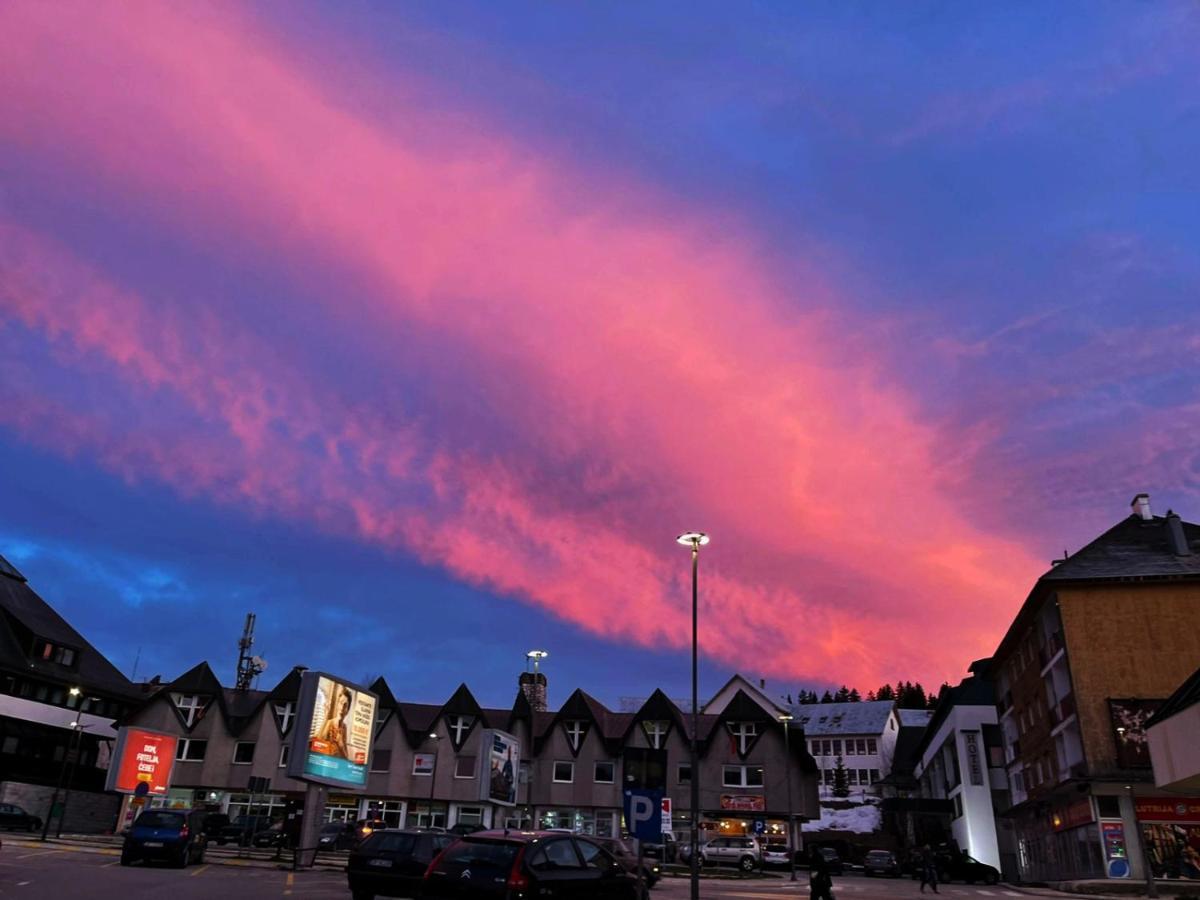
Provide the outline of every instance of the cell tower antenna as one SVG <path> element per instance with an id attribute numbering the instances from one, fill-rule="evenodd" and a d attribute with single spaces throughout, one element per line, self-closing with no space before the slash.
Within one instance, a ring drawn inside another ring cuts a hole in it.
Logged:
<path id="1" fill-rule="evenodd" d="M 256 618 L 255 613 L 247 613 L 242 638 L 238 641 L 239 653 L 236 686 L 236 690 L 248 690 L 257 676 L 266 669 L 266 661 L 258 656 L 251 656 L 250 649 L 253 644 L 253 635 Z"/>

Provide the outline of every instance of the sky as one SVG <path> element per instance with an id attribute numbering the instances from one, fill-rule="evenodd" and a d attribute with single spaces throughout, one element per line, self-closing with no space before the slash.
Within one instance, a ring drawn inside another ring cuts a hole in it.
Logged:
<path id="1" fill-rule="evenodd" d="M 1200 13 L 1192 3 L 645 3 L 43 3 L 14 0 L 0 8 L 0 555 L 128 675 L 174 677 L 203 659 L 231 681 L 244 614 L 255 611 L 266 687 L 297 663 L 362 680 L 383 674 L 401 699 L 441 703 L 464 681 L 483 704 L 510 705 L 529 648 L 545 649 L 552 705 L 579 686 L 613 707 L 661 687 L 674 698 L 690 693 L 690 565 L 677 533 L 708 531 L 698 570 L 702 696 L 739 671 L 778 697 L 804 687 L 955 680 L 995 647 L 1038 575 L 1127 514 L 1134 493 L 1200 520 L 1200 168 Z"/>

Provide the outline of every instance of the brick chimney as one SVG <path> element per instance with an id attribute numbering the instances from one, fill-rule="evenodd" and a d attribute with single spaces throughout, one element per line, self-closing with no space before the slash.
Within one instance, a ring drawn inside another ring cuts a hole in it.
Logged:
<path id="1" fill-rule="evenodd" d="M 1151 511 L 1149 494 L 1145 493 L 1140 493 L 1136 495 L 1131 503 L 1132 514 L 1145 521 L 1149 521 L 1153 519 L 1153 515 Z"/>
<path id="2" fill-rule="evenodd" d="M 1180 557 L 1192 555 L 1192 551 L 1183 528 L 1180 516 L 1169 509 L 1165 518 L 1168 546 L 1173 554 Z"/>
<path id="3" fill-rule="evenodd" d="M 519 677 L 519 688 L 526 697 L 534 711 L 547 711 L 547 679 L 544 673 L 537 671 L 532 672 L 527 671 L 521 673 Z"/>

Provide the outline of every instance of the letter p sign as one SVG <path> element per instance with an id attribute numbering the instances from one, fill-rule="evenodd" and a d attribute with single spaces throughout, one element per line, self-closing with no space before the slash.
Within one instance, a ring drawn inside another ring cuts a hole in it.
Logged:
<path id="1" fill-rule="evenodd" d="M 625 795 L 624 811 L 627 829 L 632 836 L 641 841 L 657 842 L 661 841 L 662 827 L 662 792 L 653 791 L 626 790 Z"/>

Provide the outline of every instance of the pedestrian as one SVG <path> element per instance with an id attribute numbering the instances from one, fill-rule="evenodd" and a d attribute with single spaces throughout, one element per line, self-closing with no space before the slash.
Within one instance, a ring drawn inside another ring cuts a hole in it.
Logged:
<path id="1" fill-rule="evenodd" d="M 832 887 L 832 879 L 828 863 L 818 847 L 813 847 L 810 853 L 810 900 L 833 900 Z"/>
<path id="2" fill-rule="evenodd" d="M 930 847 L 927 844 L 922 850 L 920 862 L 921 881 L 920 886 L 920 892 L 924 893 L 926 885 L 931 886 L 934 893 L 939 893 L 938 888 L 937 870 L 935 857 Z"/>

